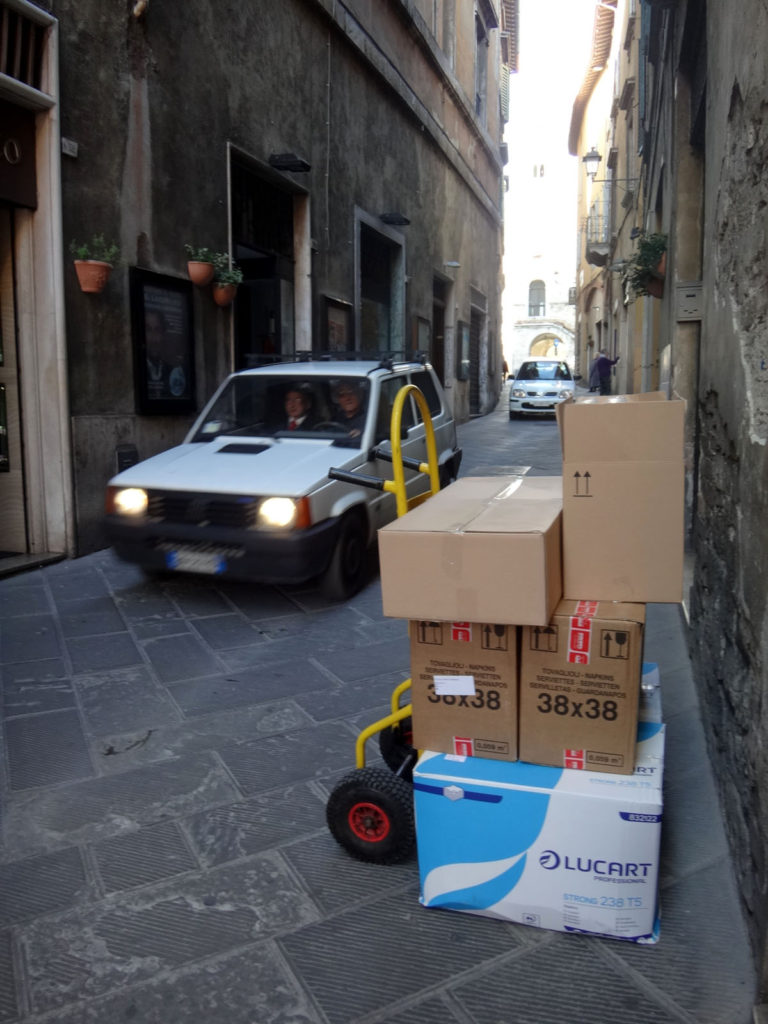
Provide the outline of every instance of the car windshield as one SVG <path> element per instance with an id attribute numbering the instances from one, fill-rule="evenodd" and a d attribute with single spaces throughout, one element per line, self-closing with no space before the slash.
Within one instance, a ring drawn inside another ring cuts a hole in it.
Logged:
<path id="1" fill-rule="evenodd" d="M 568 366 L 565 362 L 543 361 L 526 361 L 521 366 L 517 376 L 517 380 L 572 380 L 572 376 Z"/>
<path id="2" fill-rule="evenodd" d="M 192 440 L 196 442 L 207 441 L 222 435 L 272 437 L 290 440 L 296 438 L 326 439 L 343 446 L 359 447 L 367 416 L 369 384 L 366 378 L 309 377 L 246 374 L 232 378 L 203 416 Z"/>

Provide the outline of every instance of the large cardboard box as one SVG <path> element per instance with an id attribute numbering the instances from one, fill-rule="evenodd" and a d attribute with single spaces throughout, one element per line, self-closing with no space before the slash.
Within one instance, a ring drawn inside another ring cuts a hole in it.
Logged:
<path id="1" fill-rule="evenodd" d="M 422 620 L 409 623 L 411 654 L 411 688 L 413 743 L 416 748 L 509 760 L 517 760 L 517 627 L 501 624 L 429 621 Z"/>
<path id="2" fill-rule="evenodd" d="M 416 620 L 485 622 L 514 625 L 547 623 L 561 595 L 561 532 L 562 480 L 558 477 L 463 477 L 378 532 L 383 610 L 385 615 Z"/>
<path id="3" fill-rule="evenodd" d="M 520 759 L 534 763 L 623 774 L 633 773 L 641 680 L 645 605 L 563 600 L 546 628 L 526 627 L 522 632 L 520 676 Z"/>
<path id="4" fill-rule="evenodd" d="M 587 397 L 562 403 L 557 410 L 563 458 L 563 597 L 634 602 L 678 602 L 682 600 L 684 539 L 684 464 L 683 447 L 685 402 L 668 399 L 661 393 L 622 396 Z"/>
<path id="5" fill-rule="evenodd" d="M 658 940 L 657 898 L 662 808 L 664 725 L 643 722 L 638 735 L 638 761 L 635 773 L 629 777 L 499 761 L 424 752 L 414 771 L 414 792 L 421 899 L 423 906 L 455 910 L 560 931 L 590 933 L 648 944 Z"/>

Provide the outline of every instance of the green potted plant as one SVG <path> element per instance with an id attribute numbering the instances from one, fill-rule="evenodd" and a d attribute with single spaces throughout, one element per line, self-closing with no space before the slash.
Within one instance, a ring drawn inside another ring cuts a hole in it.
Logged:
<path id="1" fill-rule="evenodd" d="M 243 274 L 240 268 L 226 257 L 226 263 L 220 263 L 216 266 L 213 283 L 213 299 L 219 306 L 228 306 L 234 299 L 238 285 L 243 281 Z"/>
<path id="2" fill-rule="evenodd" d="M 209 284 L 213 279 L 217 264 L 222 258 L 226 260 L 222 255 L 206 247 L 199 247 L 186 243 L 184 247 L 188 258 L 187 265 L 188 275 L 194 284 L 201 287 Z"/>
<path id="3" fill-rule="evenodd" d="M 629 260 L 624 273 L 624 280 L 634 299 L 647 294 L 659 298 L 663 295 L 666 265 L 667 235 L 659 233 L 649 233 L 639 235 L 637 250 Z"/>
<path id="4" fill-rule="evenodd" d="M 105 287 L 112 270 L 119 259 L 120 253 L 119 246 L 115 243 L 105 241 L 103 234 L 92 236 L 90 241 L 79 242 L 74 239 L 70 244 L 70 252 L 74 259 L 74 264 L 81 290 L 90 293 L 100 293 Z"/>

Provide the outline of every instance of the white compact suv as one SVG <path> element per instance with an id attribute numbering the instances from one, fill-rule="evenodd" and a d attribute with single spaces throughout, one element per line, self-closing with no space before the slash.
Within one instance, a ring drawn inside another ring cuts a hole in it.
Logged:
<path id="1" fill-rule="evenodd" d="M 509 393 L 509 418 L 513 419 L 520 415 L 548 413 L 554 413 L 557 405 L 561 402 L 572 397 L 575 390 L 575 383 L 582 378 L 573 376 L 567 363 L 561 360 L 549 358 L 531 358 L 521 364 L 510 384 Z"/>
<path id="2" fill-rule="evenodd" d="M 366 581 L 367 553 L 380 527 L 396 517 L 395 496 L 363 485 L 329 478 L 330 468 L 392 479 L 390 421 L 394 398 L 404 384 L 417 384 L 427 400 L 435 433 L 441 487 L 457 477 L 461 460 L 453 416 L 436 374 L 429 364 L 356 359 L 331 361 L 324 358 L 275 364 L 236 373 L 227 378 L 205 407 L 182 444 L 128 468 L 108 482 L 106 501 L 106 533 L 117 555 L 150 571 L 206 573 L 277 584 L 301 583 L 319 576 L 326 595 L 339 600 L 351 595 Z M 423 462 L 427 459 L 425 426 L 412 394 L 404 406 L 401 430 L 403 456 Z M 409 497 L 430 488 L 428 476 L 405 468 Z"/>

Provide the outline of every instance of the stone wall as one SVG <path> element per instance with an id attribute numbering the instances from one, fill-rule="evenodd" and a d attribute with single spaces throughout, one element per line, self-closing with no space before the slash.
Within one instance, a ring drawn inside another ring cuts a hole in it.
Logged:
<path id="1" fill-rule="evenodd" d="M 768 703 L 768 586 L 768 292 L 766 282 L 768 247 L 768 119 L 765 50 L 768 39 L 768 9 L 757 0 L 747 0 L 737 9 L 717 3 L 707 4 L 707 101 L 704 236 L 704 308 L 699 366 L 697 471 L 698 479 L 694 525 L 695 574 L 691 608 L 691 647 L 740 885 L 758 958 L 765 957 L 768 878 Z"/>

